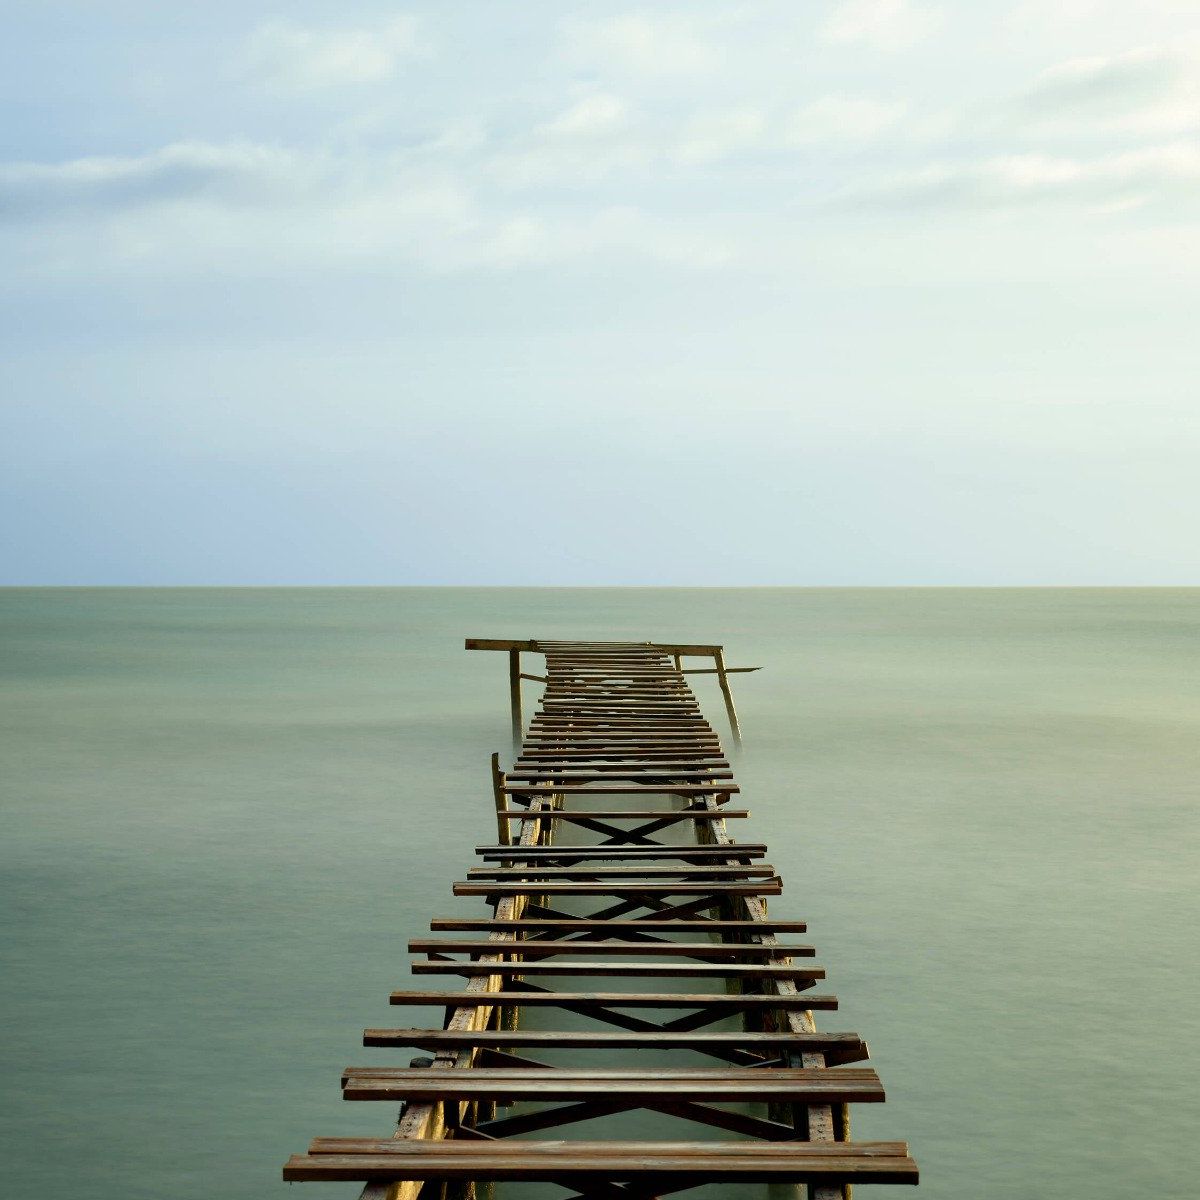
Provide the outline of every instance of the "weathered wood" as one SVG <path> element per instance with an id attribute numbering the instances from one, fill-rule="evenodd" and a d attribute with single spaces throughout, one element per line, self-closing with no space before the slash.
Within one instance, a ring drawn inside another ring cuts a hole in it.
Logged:
<path id="1" fill-rule="evenodd" d="M 492 955 L 500 953 L 532 957 L 543 957 L 566 954 L 583 956 L 620 954 L 725 958 L 736 958 L 743 955 L 750 958 L 798 956 L 805 957 L 815 954 L 815 947 L 795 944 L 765 945 L 760 942 L 683 942 L 664 940 L 617 941 L 609 940 L 531 940 L 527 938 L 491 939 L 459 939 L 413 938 L 408 943 L 408 952 L 445 954 L 458 953 Z"/>
<path id="2" fill-rule="evenodd" d="M 684 859 L 693 862 L 746 860 L 760 858 L 767 852 L 764 844 L 742 843 L 731 849 L 719 847 L 703 847 L 692 844 L 672 844 L 617 846 L 587 846 L 571 847 L 560 844 L 526 849 L 515 848 L 509 845 L 476 846 L 476 854 L 486 860 L 538 862 L 536 861 L 575 862 L 594 860 Z"/>
<path id="3" fill-rule="evenodd" d="M 708 1011 L 737 1011 L 743 1008 L 777 1007 L 804 1010 L 832 1010 L 837 1008 L 837 997 L 809 993 L 789 995 L 749 993 L 730 994 L 721 993 L 578 992 L 523 990 L 505 990 L 452 992 L 411 990 L 393 991 L 388 999 L 392 1005 L 421 1005 L 462 1009 L 470 1007 L 517 1006 L 572 1006 L 578 1008 L 607 1008 L 700 1009 Z"/>
<path id="4" fill-rule="evenodd" d="M 654 978 L 694 978 L 724 981 L 741 980 L 780 979 L 812 981 L 823 979 L 826 973 L 823 968 L 769 963 L 722 962 L 718 963 L 573 962 L 499 961 L 488 958 L 476 960 L 444 960 L 414 961 L 409 968 L 414 975 L 458 975 L 468 977 L 509 976 L 549 976 L 562 979 L 635 977 Z"/>
<path id="5" fill-rule="evenodd" d="M 743 1032 L 594 1031 L 492 1030 L 473 1031 L 407 1028 L 376 1028 L 364 1030 L 364 1046 L 414 1047 L 422 1049 L 504 1047 L 522 1049 L 558 1048 L 613 1049 L 679 1049 L 703 1052 L 715 1050 L 746 1050 L 768 1055 L 810 1052 L 823 1053 L 831 1066 L 863 1061 L 870 1056 L 866 1043 L 854 1033 L 821 1033 L 801 1034 L 787 1031 Z"/>
<path id="6" fill-rule="evenodd" d="M 698 784 L 694 783 L 675 783 L 665 780 L 643 785 L 628 783 L 605 783 L 597 784 L 549 783 L 513 784 L 506 781 L 501 791 L 508 795 L 548 795 L 561 792 L 573 795 L 631 795 L 664 794 L 684 796 L 700 796 L 718 794 L 729 796 L 740 791 L 738 785 L 731 783 Z"/>
<path id="7" fill-rule="evenodd" d="M 490 760 L 492 789 L 497 822 L 497 831 L 501 844 L 505 847 L 511 847 L 512 843 L 510 823 L 503 813 L 505 806 L 504 789 L 504 774 L 499 766 L 499 753 L 493 753 Z"/>
<path id="8" fill-rule="evenodd" d="M 625 883 L 619 882 L 545 881 L 515 882 L 505 881 L 472 883 L 463 881 L 451 885 L 455 896 L 571 895 L 658 896 L 688 895 L 697 896 L 743 895 L 747 896 L 778 895 L 782 890 L 781 880 L 776 879 L 756 882 L 734 883 L 715 881 L 702 883 L 684 882 Z"/>
<path id="9" fill-rule="evenodd" d="M 659 931 L 687 933 L 706 932 L 719 937 L 725 933 L 751 936 L 780 932 L 807 932 L 807 923 L 800 921 L 763 921 L 710 919 L 694 920 L 681 919 L 657 920 L 652 917 L 625 920 L 617 919 L 597 919 L 572 916 L 563 918 L 522 918 L 514 920 L 434 918 L 429 924 L 432 930 L 453 931 L 495 930 L 526 932 L 537 930 L 556 930 L 598 932 Z"/>
<path id="10" fill-rule="evenodd" d="M 750 810 L 724 808 L 714 812 L 698 810 L 694 811 L 663 809 L 629 809 L 563 810 L 547 811 L 540 814 L 518 808 L 501 810 L 504 816 L 537 821 L 559 821 L 605 819 L 662 820 L 665 824 L 688 820 L 704 822 L 750 817 Z"/>
<path id="11" fill-rule="evenodd" d="M 695 765 L 658 765 L 638 766 L 626 765 L 578 766 L 517 766 L 505 774 L 508 781 L 558 783 L 571 786 L 587 783 L 614 780 L 628 781 L 649 786 L 660 783 L 666 784 L 673 788 L 680 782 L 695 780 L 708 781 L 733 779 L 732 771 L 709 764 Z"/>
<path id="12" fill-rule="evenodd" d="M 919 1172 L 904 1143 L 843 1143 L 829 1147 L 808 1143 L 694 1142 L 690 1143 L 482 1141 L 403 1142 L 368 1139 L 318 1139 L 311 1154 L 292 1156 L 282 1172 L 286 1181 L 485 1179 L 500 1182 L 567 1182 L 572 1186 L 590 1188 L 593 1180 L 650 1181 L 654 1184 L 692 1186 L 710 1181 L 808 1183 L 825 1180 L 915 1184 Z"/>
<path id="13" fill-rule="evenodd" d="M 346 1073 L 346 1098 L 404 1101 L 394 1139 L 323 1139 L 289 1165 L 289 1178 L 364 1179 L 363 1200 L 415 1200 L 426 1179 L 429 1200 L 488 1200 L 474 1189 L 494 1181 L 549 1180 L 602 1200 L 651 1197 L 717 1179 L 806 1182 L 812 1200 L 848 1200 L 850 1183 L 882 1179 L 915 1183 L 916 1169 L 902 1144 L 851 1144 L 847 1103 L 883 1097 L 873 1071 L 844 1067 L 867 1056 L 857 1035 L 816 1032 L 812 1012 L 836 1007 L 836 998 L 809 992 L 825 972 L 793 961 L 811 957 L 813 947 L 781 944 L 778 933 L 803 930 L 804 922 L 769 920 L 763 898 L 782 890 L 760 843 L 732 843 L 725 821 L 749 815 L 727 804 L 738 789 L 721 746 L 683 676 L 683 655 L 709 656 L 723 696 L 735 746 L 742 740 L 727 676 L 757 668 L 727 668 L 721 646 L 468 639 L 468 647 L 508 651 L 516 763 L 506 777 L 493 755 L 492 776 L 498 843 L 476 848 L 481 861 L 452 891 L 493 904 L 490 918 L 435 918 L 430 928 L 484 934 L 473 938 L 413 938 L 414 975 L 459 975 L 469 980 L 459 992 L 405 990 L 392 994 L 392 1004 L 432 1006 L 445 1012 L 444 1029 L 367 1030 L 366 1045 L 417 1047 L 434 1055 L 430 1068 L 353 1068 Z M 693 1164 L 657 1158 L 646 1144 L 503 1140 L 632 1108 L 661 1112 L 755 1141 L 689 1143 Z M 588 1070 L 548 1065 L 527 1052 L 645 1048 L 717 1059 L 718 1067 Z M 580 991 L 551 991 L 538 978 L 569 986 L 570 979 L 700 979 L 726 989 L 718 992 Z M 524 1006 L 552 1007 L 587 1017 L 605 1029 L 518 1031 L 514 1015 Z M 544 683 L 540 705 L 522 741 L 521 679 Z M 554 1103 L 497 1118 L 496 1104 L 513 1098 Z M 581 797 L 630 796 L 639 807 L 591 808 Z M 767 1116 L 713 1106 L 735 1100 L 766 1101 Z M 562 845 L 556 834 L 565 829 L 602 838 L 598 844 Z M 523 651 L 545 655 L 545 674 L 520 671 Z M 705 1028 L 740 1013 L 747 1029 L 716 1032 Z M 742 1147 L 759 1156 L 786 1151 L 787 1171 L 765 1156 L 742 1164 Z M 654 835 L 682 828 L 696 841 L 660 842 Z M 651 1021 L 635 1014 L 649 1009 L 677 1014 Z M 590 912 L 570 912 L 576 897 Z"/>
<path id="14" fill-rule="evenodd" d="M 509 650 L 509 673 L 512 738 L 514 754 L 520 751 L 523 732 L 520 656 L 520 649 L 515 647 Z"/>
<path id="15" fill-rule="evenodd" d="M 557 641 L 465 638 L 465 648 L 469 650 L 497 651 L 519 649 L 538 652 L 548 648 L 572 648 L 561 657 L 574 661 L 579 658 L 587 657 L 589 652 L 594 656 L 610 655 L 624 659 L 628 655 L 640 654 L 647 658 L 674 655 L 711 657 L 721 647 L 710 645 L 693 645 L 653 643 L 627 643 L 613 642 L 581 643 Z"/>
<path id="16" fill-rule="evenodd" d="M 770 864 L 742 866 L 703 864 L 675 864 L 657 865 L 640 862 L 636 864 L 613 867 L 540 865 L 536 864 L 508 866 L 472 867 L 467 873 L 470 880 L 487 879 L 509 880 L 516 879 L 549 879 L 578 880 L 611 879 L 655 880 L 665 877 L 675 877 L 700 880 L 713 879 L 772 879 L 776 869 Z"/>
<path id="17" fill-rule="evenodd" d="M 672 1099 L 693 1098 L 712 1102 L 757 1101 L 768 1096 L 786 1097 L 793 1102 L 883 1102 L 885 1093 L 874 1070 L 867 1068 L 776 1068 L 765 1071 L 754 1068 L 629 1069 L 477 1068 L 466 1070 L 427 1068 L 347 1068 L 343 1075 L 343 1096 L 349 1100 L 429 1100 L 464 1099 L 557 1101 L 599 1099 Z"/>
<path id="18" fill-rule="evenodd" d="M 583 741 L 549 742 L 534 746 L 526 739 L 520 761 L 534 766 L 610 764 L 617 767 L 629 764 L 639 764 L 650 768 L 666 762 L 679 762 L 687 765 L 721 767 L 729 762 L 715 743 L 699 744 L 633 741 L 619 744 L 605 740 L 592 743 Z"/>

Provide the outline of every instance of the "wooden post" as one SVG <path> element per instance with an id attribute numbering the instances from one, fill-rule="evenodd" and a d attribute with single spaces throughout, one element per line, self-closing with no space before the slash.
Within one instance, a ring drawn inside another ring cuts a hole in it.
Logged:
<path id="1" fill-rule="evenodd" d="M 742 742 L 737 715 L 727 677 L 725 664 L 722 651 L 719 647 L 713 655 L 718 676 L 719 685 L 724 698 L 727 713 L 730 724 L 734 746 L 740 749 Z"/>
<path id="2" fill-rule="evenodd" d="M 509 649 L 510 700 L 514 756 L 519 753 L 522 741 L 523 728 L 521 688 L 520 652 L 518 648 Z"/>
<path id="3" fill-rule="evenodd" d="M 499 754 L 494 752 L 491 756 L 491 770 L 494 801 L 497 814 L 497 826 L 500 845 L 511 845 L 511 833 L 508 818 L 500 815 L 502 810 L 506 807 L 506 798 L 502 790 L 504 782 L 504 774 L 499 767 Z"/>

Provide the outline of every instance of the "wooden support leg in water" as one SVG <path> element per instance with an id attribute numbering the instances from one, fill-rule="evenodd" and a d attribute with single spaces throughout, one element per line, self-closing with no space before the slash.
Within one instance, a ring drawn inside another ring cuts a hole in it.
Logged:
<path id="1" fill-rule="evenodd" d="M 726 668 L 722 652 L 719 648 L 714 654 L 714 658 L 720 689 L 723 695 L 732 734 L 733 742 L 736 747 L 740 748 L 742 744 L 739 724 L 730 687 L 728 682 Z"/>
<path id="2" fill-rule="evenodd" d="M 514 756 L 520 753 L 523 735 L 523 727 L 521 685 L 520 651 L 514 648 L 509 650 L 510 699 Z"/>
<path id="3" fill-rule="evenodd" d="M 511 832 L 508 818 L 502 814 L 506 806 L 506 797 L 503 790 L 505 777 L 499 766 L 499 753 L 493 753 L 491 757 L 491 772 L 499 842 L 503 846 L 511 845 Z"/>

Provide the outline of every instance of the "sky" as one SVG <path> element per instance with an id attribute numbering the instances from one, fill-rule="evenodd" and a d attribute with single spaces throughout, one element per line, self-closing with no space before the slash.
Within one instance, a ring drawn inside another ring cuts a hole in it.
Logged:
<path id="1" fill-rule="evenodd" d="M 1200 337 L 1200 11 L 1195 4 L 1085 0 L 828 0 L 811 3 L 428 3 L 62 3 L 0 4 L 0 584 L 47 585 L 455 584 L 542 585 L 1163 585 L 1200 583 Z"/>

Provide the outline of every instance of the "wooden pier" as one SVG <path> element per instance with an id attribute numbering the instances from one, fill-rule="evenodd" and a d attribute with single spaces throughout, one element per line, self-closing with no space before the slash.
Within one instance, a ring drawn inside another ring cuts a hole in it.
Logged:
<path id="1" fill-rule="evenodd" d="M 459 990 L 400 990 L 390 996 L 394 1006 L 443 1009 L 442 1027 L 368 1028 L 364 1044 L 424 1051 L 406 1066 L 346 1068 L 342 1081 L 344 1099 L 402 1102 L 399 1125 L 389 1137 L 317 1138 L 282 1173 L 290 1181 L 362 1181 L 364 1200 L 467 1199 L 503 1182 L 559 1184 L 573 1200 L 644 1200 L 715 1182 L 806 1185 L 812 1200 L 845 1199 L 853 1183 L 917 1183 L 917 1168 L 903 1142 L 853 1142 L 848 1105 L 885 1099 L 863 1041 L 856 1033 L 817 1031 L 812 1013 L 837 1008 L 836 997 L 811 991 L 825 977 L 808 945 L 780 941 L 779 935 L 805 932 L 804 922 L 769 918 L 766 899 L 783 888 L 760 843 L 733 841 L 725 823 L 750 814 L 731 805 L 739 791 L 731 767 L 686 681 L 685 658 L 711 658 L 736 743 L 741 741 L 728 676 L 721 647 L 613 642 L 467 640 L 467 648 L 508 652 L 516 760 L 509 772 L 491 758 L 497 841 L 475 847 L 478 861 L 452 893 L 484 900 L 489 915 L 433 918 L 430 936 L 409 941 L 413 974 L 457 977 Z M 693 1140 L 647 1141 L 589 1135 L 587 1123 L 634 1110 L 667 1115 Z M 520 703 L 523 679 L 546 685 L 527 732 Z M 616 1052 L 603 1068 L 572 1064 L 572 1057 L 591 1050 Z M 545 674 L 522 672 L 521 653 L 545 655 Z M 529 1138 L 570 1125 L 582 1140 Z M 672 1056 L 680 1065 L 644 1066 L 646 1051 Z M 536 1026 L 521 1028 L 523 1008 Z"/>

